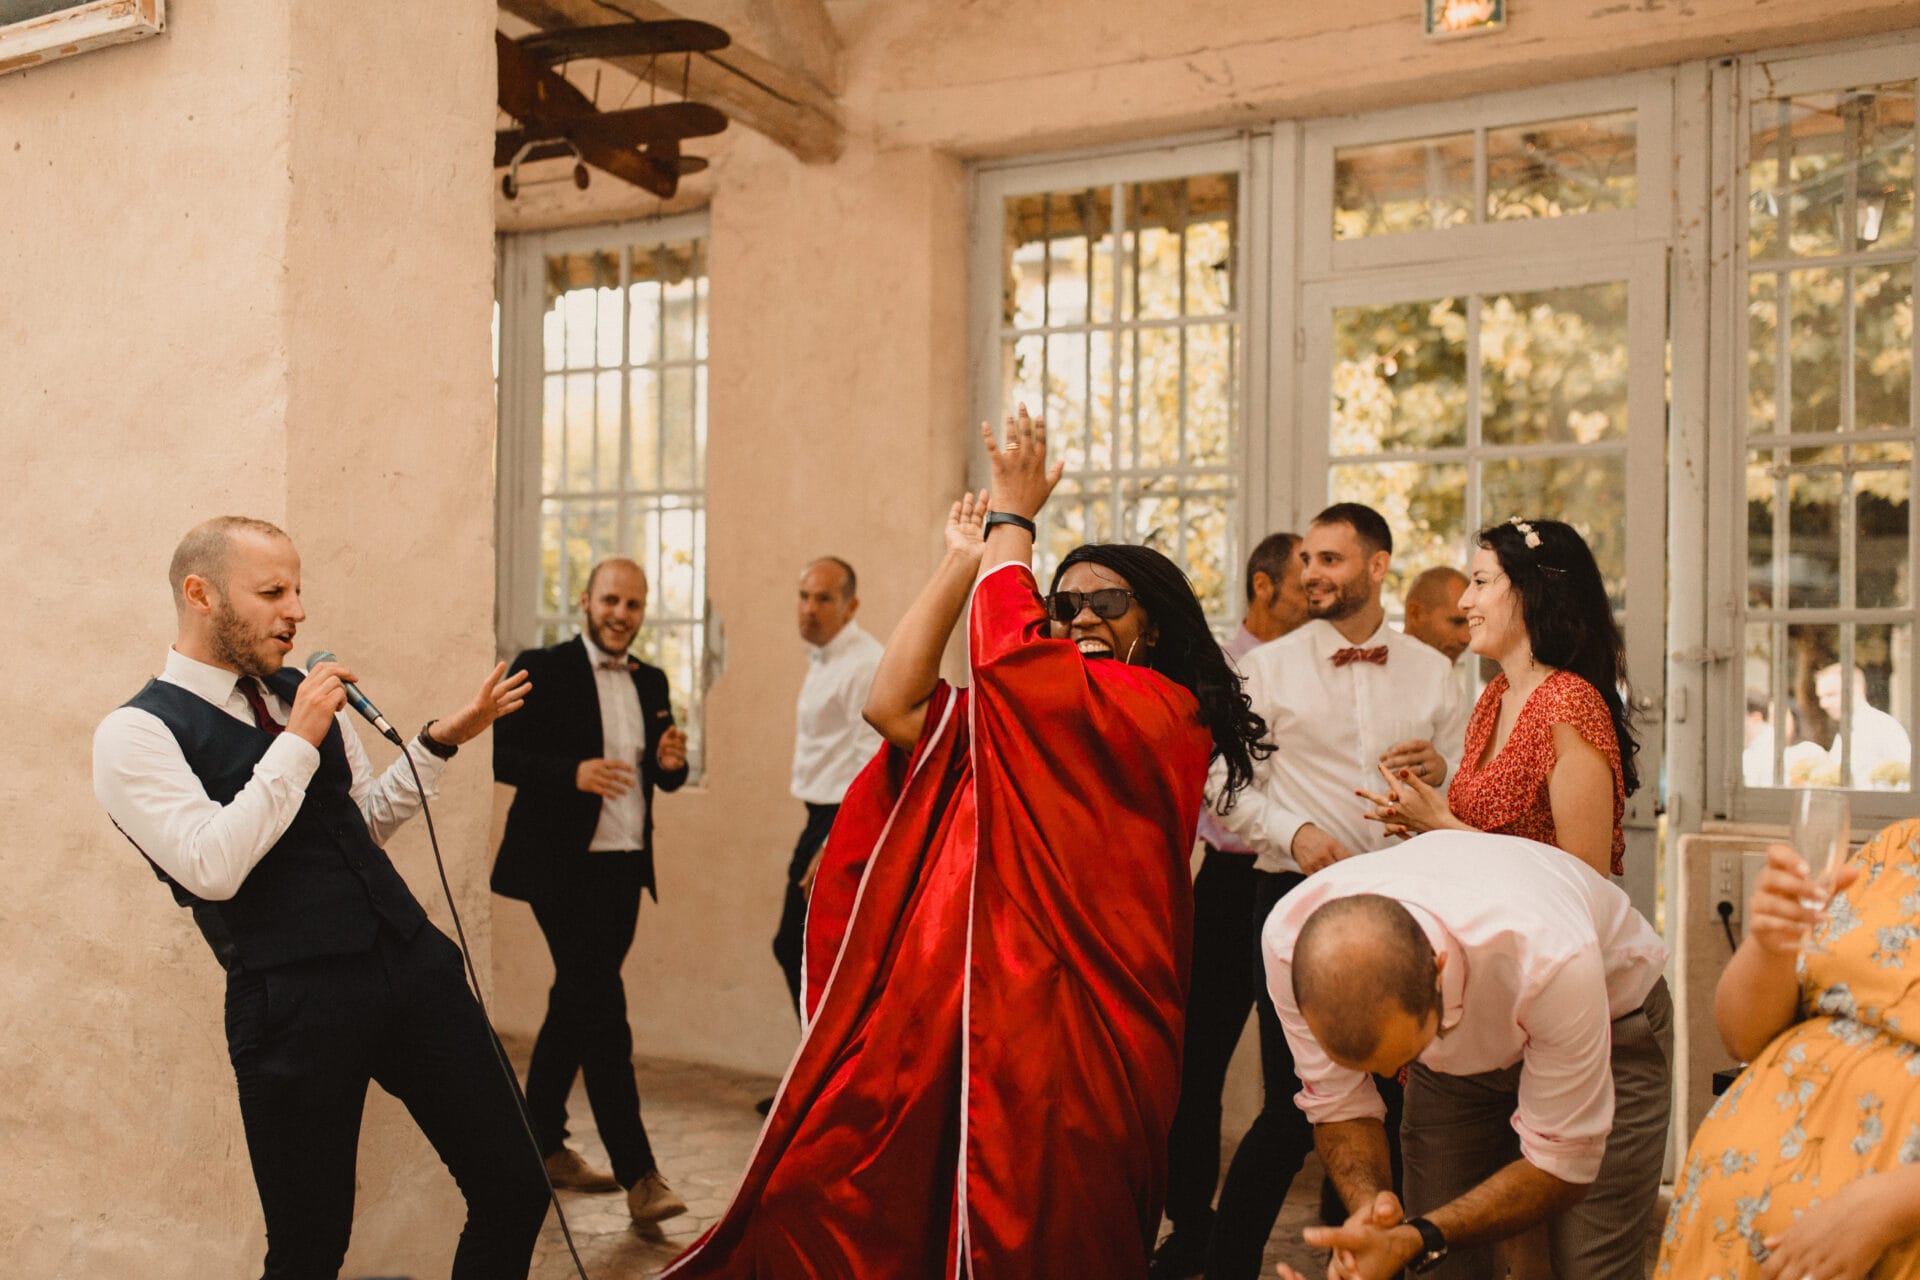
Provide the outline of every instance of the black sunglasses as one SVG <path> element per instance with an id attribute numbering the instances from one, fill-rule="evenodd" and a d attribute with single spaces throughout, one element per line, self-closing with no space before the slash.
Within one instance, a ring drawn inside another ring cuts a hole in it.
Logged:
<path id="1" fill-rule="evenodd" d="M 1135 595 L 1131 590 L 1118 588 L 1105 588 L 1090 592 L 1056 591 L 1045 598 L 1050 619 L 1063 624 L 1069 623 L 1085 608 L 1090 608 L 1097 617 L 1108 620 L 1118 619 L 1126 614 Z"/>

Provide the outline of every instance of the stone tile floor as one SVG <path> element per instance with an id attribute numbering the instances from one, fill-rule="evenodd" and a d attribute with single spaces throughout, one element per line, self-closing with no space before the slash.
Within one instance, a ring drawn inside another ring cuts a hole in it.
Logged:
<path id="1" fill-rule="evenodd" d="M 689 1205 L 689 1213 L 649 1229 L 634 1228 L 620 1194 L 560 1193 L 573 1237 L 590 1280 L 637 1280 L 653 1276 L 718 1219 L 726 1207 L 763 1123 L 752 1103 L 771 1094 L 777 1082 L 772 1078 L 662 1060 L 638 1059 L 636 1064 L 645 1120 L 662 1172 Z M 1295 1182 L 1268 1247 L 1263 1274 L 1272 1277 L 1274 1264 L 1283 1260 L 1314 1277 L 1324 1275 L 1324 1256 L 1300 1243 L 1300 1231 L 1317 1220 L 1319 1166 L 1312 1160 Z M 549 1214 L 528 1280 L 569 1280 L 576 1275 L 556 1218 Z M 574 1127 L 573 1141 L 598 1168 L 608 1165 L 582 1087 L 577 1084 L 568 1112 Z M 508 1045 L 523 1073 L 528 1045 Z"/>

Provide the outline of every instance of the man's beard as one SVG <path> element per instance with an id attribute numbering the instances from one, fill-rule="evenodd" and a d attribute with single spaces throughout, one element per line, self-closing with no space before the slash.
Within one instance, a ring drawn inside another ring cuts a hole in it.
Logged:
<path id="1" fill-rule="evenodd" d="M 628 640 L 624 643 L 609 636 L 608 632 L 598 624 L 589 616 L 585 621 L 585 628 L 592 643 L 603 652 L 616 657 L 625 656 L 637 635 L 637 631 L 628 633 Z"/>
<path id="2" fill-rule="evenodd" d="M 1331 621 L 1338 621 L 1359 612 L 1367 605 L 1371 594 L 1365 578 L 1357 578 L 1347 583 L 1336 586 L 1332 599 L 1323 605 L 1316 604 L 1309 598 L 1308 611 L 1310 617 Z"/>
<path id="3" fill-rule="evenodd" d="M 265 667 L 252 643 L 254 639 L 246 625 L 223 598 L 212 613 L 212 632 L 210 643 L 214 655 L 221 663 L 246 676 L 262 679 L 275 673 L 280 667 Z"/>

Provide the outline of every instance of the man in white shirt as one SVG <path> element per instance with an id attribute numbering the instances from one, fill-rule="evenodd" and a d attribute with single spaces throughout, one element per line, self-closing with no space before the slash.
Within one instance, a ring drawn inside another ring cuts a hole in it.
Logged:
<path id="1" fill-rule="evenodd" d="M 1355 789 L 1379 785 L 1379 768 L 1414 770 L 1433 787 L 1445 785 L 1462 750 L 1469 706 L 1445 656 L 1386 624 L 1380 591 L 1391 566 L 1392 534 L 1377 511 L 1358 503 L 1339 503 L 1318 514 L 1305 533 L 1300 552 L 1310 620 L 1288 635 L 1250 651 L 1240 663 L 1253 710 L 1266 720 L 1276 752 L 1255 764 L 1255 779 L 1221 823 L 1256 853 L 1258 869 L 1274 874 L 1259 904 L 1268 909 L 1309 875 L 1339 861 L 1392 844 L 1379 825 L 1366 823 Z M 1289 1099 L 1294 1090 L 1291 1061 L 1278 1052 L 1263 1058 L 1264 1105 L 1236 1153 L 1220 1196 L 1206 1274 L 1210 1280 L 1244 1280 L 1258 1274 L 1261 1253 L 1286 1193 L 1311 1144 L 1311 1134 Z"/>
<path id="2" fill-rule="evenodd" d="M 1352 1214 L 1343 1227 L 1308 1229 L 1307 1243 L 1333 1250 L 1336 1273 L 1351 1280 L 1387 1280 L 1404 1268 L 1462 1280 L 1492 1274 L 1492 1244 L 1546 1221 L 1554 1274 L 1584 1280 L 1641 1280 L 1671 1106 L 1672 1005 L 1663 978 L 1666 948 L 1621 890 L 1563 851 L 1517 837 L 1439 830 L 1369 857 L 1343 861 L 1311 877 L 1273 913 L 1262 934 L 1270 988 L 1303 1082 L 1297 1103 L 1314 1126 L 1316 1146 Z M 1377 1079 L 1409 1068 L 1405 1107 L 1405 1196 L 1393 1195 Z"/>
<path id="3" fill-rule="evenodd" d="M 1459 600 L 1468 584 L 1468 577 L 1456 568 L 1438 565 L 1417 575 L 1407 589 L 1404 604 L 1404 633 L 1437 649 L 1453 664 L 1468 648 L 1470 636 L 1466 614 L 1459 606 Z"/>
<path id="4" fill-rule="evenodd" d="M 425 916 L 381 846 L 424 803 L 456 748 L 520 705 L 528 683 L 496 666 L 472 701 L 452 716 L 429 722 L 377 778 L 343 707 L 353 672 L 330 660 L 303 671 L 286 664 L 303 613 L 299 556 L 284 532 L 263 520 L 221 516 L 193 528 L 175 549 L 169 573 L 179 627 L 161 675 L 101 722 L 94 739 L 93 783 L 102 806 L 198 925 L 227 974 L 224 1022 L 248 1149 L 266 1220 L 266 1278 L 336 1276 L 348 1244 L 355 1196 L 355 1164 L 366 1089 L 372 1079 L 403 1102 L 456 1179 L 469 1209 L 452 1270 L 454 1280 L 526 1277 L 548 1193 L 521 1127 L 513 1087 L 494 1057 L 490 1028 L 468 988 L 459 951 Z"/>
<path id="5" fill-rule="evenodd" d="M 1220 1175 L 1221 1096 L 1226 1074 L 1250 1013 L 1258 1007 L 1263 1058 L 1286 1054 L 1284 1040 L 1262 991 L 1259 931 L 1265 915 L 1258 903 L 1277 900 L 1277 890 L 1265 897 L 1260 887 L 1274 875 L 1255 868 L 1255 855 L 1203 809 L 1198 830 L 1205 854 L 1194 882 L 1194 929 L 1179 1102 L 1170 1129 L 1165 1213 L 1172 1229 L 1156 1248 L 1149 1268 L 1150 1280 L 1180 1280 L 1203 1273 L 1214 1219 L 1213 1199 Z M 1258 645 L 1288 634 L 1308 619 L 1307 600 L 1300 583 L 1299 534 L 1278 531 L 1265 537 L 1248 556 L 1245 581 L 1247 604 L 1243 622 L 1221 647 L 1233 664 Z"/>
<path id="6" fill-rule="evenodd" d="M 1869 704 L 1865 673 L 1855 666 L 1850 727 L 1845 736 L 1850 762 L 1850 788 L 1869 789 L 1880 783 L 1890 786 L 1903 785 L 1910 774 L 1911 742 L 1906 730 L 1895 717 Z M 1836 662 L 1820 670 L 1816 676 L 1816 696 L 1822 710 L 1838 725 L 1841 718 L 1841 668 Z M 1842 737 L 1837 731 L 1827 751 L 1834 770 L 1841 766 Z"/>
<path id="7" fill-rule="evenodd" d="M 798 631 L 810 649 L 808 667 L 797 701 L 791 794 L 806 806 L 807 819 L 790 859 L 782 913 L 772 947 L 799 1013 L 807 900 L 818 858 L 846 790 L 880 747 L 881 738 L 861 715 L 884 647 L 854 620 L 859 607 L 855 570 L 838 557 L 824 557 L 807 565 L 798 585 Z"/>

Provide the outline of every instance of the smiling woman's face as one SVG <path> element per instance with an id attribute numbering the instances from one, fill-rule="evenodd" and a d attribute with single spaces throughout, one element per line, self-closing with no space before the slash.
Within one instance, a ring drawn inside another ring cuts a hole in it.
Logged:
<path id="1" fill-rule="evenodd" d="M 1095 615 L 1090 605 L 1086 606 L 1068 623 L 1052 622 L 1052 635 L 1073 640 L 1085 658 L 1116 658 L 1137 665 L 1148 664 L 1158 631 L 1136 599 L 1130 599 L 1128 611 L 1119 618 L 1108 620 Z M 1056 590 L 1085 593 L 1112 588 L 1131 590 L 1130 583 L 1116 571 L 1082 560 L 1069 566 L 1058 579 Z"/>

